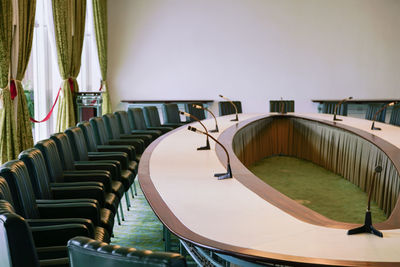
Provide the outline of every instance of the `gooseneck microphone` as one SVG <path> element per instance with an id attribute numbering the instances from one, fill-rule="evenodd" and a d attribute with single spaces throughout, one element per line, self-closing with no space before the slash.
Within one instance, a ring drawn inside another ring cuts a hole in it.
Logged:
<path id="1" fill-rule="evenodd" d="M 285 114 L 286 113 L 284 105 L 283 98 L 281 97 L 279 104 L 279 109 L 281 114 Z"/>
<path id="2" fill-rule="evenodd" d="M 375 172 L 373 178 L 371 182 L 370 188 L 368 196 L 368 203 L 365 218 L 364 225 L 350 230 L 348 230 L 347 234 L 350 235 L 362 233 L 368 233 L 376 235 L 383 238 L 383 234 L 372 225 L 372 218 L 370 208 L 371 197 L 374 189 L 375 180 L 377 175 L 382 172 L 382 167 L 378 165 L 378 166 L 375 167 Z"/>
<path id="3" fill-rule="evenodd" d="M 385 109 L 389 106 L 393 106 L 398 103 L 394 101 L 394 102 L 387 103 L 387 104 L 382 107 L 375 113 L 373 118 L 373 122 L 371 126 L 371 130 L 381 130 L 381 128 L 377 127 L 375 127 L 375 122 L 378 115 Z"/>
<path id="4" fill-rule="evenodd" d="M 214 174 L 214 177 L 218 177 L 218 180 L 226 179 L 228 178 L 232 178 L 232 173 L 230 163 L 230 158 L 228 152 L 224 146 L 215 138 L 206 132 L 204 132 L 195 128 L 196 127 L 188 126 L 188 130 L 202 134 L 206 135 L 212 139 L 219 145 L 223 148 L 227 157 L 227 172 L 225 173 L 218 173 Z"/>
<path id="5" fill-rule="evenodd" d="M 334 115 L 333 120 L 336 121 L 342 121 L 342 119 L 340 119 L 336 118 L 337 112 L 337 111 L 343 103 L 349 100 L 353 99 L 353 97 L 351 96 L 347 98 L 345 98 L 343 99 L 336 104 L 334 110 Z"/>
<path id="6" fill-rule="evenodd" d="M 236 106 L 229 98 L 225 97 L 224 96 L 220 94 L 219 97 L 220 97 L 226 100 L 232 104 L 235 109 L 236 116 L 235 119 L 230 120 L 232 121 L 238 121 L 238 110 Z"/>
<path id="7" fill-rule="evenodd" d="M 200 109 L 205 110 L 210 113 L 213 117 L 215 121 L 215 129 L 213 130 L 208 131 L 210 132 L 219 132 L 216 116 L 209 109 L 199 105 L 193 104 L 192 106 L 197 109 Z"/>
<path id="8" fill-rule="evenodd" d="M 208 131 L 204 124 L 196 117 L 186 112 L 181 111 L 179 112 L 180 114 L 193 119 L 200 123 L 205 130 L 208 135 L 208 133 Z M 197 150 L 210 150 L 210 148 L 209 139 L 207 134 L 206 144 L 205 146 L 197 148 Z"/>

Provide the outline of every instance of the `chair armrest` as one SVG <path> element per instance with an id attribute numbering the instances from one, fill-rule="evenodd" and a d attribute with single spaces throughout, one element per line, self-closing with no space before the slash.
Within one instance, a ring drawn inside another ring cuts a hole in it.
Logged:
<path id="1" fill-rule="evenodd" d="M 159 134 L 161 135 L 165 133 L 174 129 L 173 127 L 163 127 L 159 126 L 161 127 L 148 127 L 149 130 L 156 130 L 161 133 Z"/>
<path id="2" fill-rule="evenodd" d="M 120 139 L 139 139 L 143 141 L 145 147 L 146 147 L 151 143 L 153 139 L 157 138 L 158 135 L 151 134 L 138 134 L 132 133 L 130 134 L 120 134 Z M 152 136 L 154 135 L 154 137 Z"/>
<path id="3" fill-rule="evenodd" d="M 136 159 L 136 151 L 134 147 L 133 146 L 121 145 L 98 145 L 97 148 L 99 152 L 122 152 L 126 153 L 131 161 Z"/>
<path id="4" fill-rule="evenodd" d="M 94 181 L 90 181 L 88 182 L 82 181 L 84 182 L 72 182 L 50 183 L 51 188 L 52 187 L 73 187 L 90 186 L 96 186 L 102 188 L 104 191 L 104 187 L 103 183 Z"/>
<path id="5" fill-rule="evenodd" d="M 100 219 L 100 211 L 96 205 L 92 203 L 85 203 L 79 202 L 81 203 L 47 204 L 37 204 L 38 210 L 39 208 L 40 217 L 44 219 L 69 218 L 83 218 L 88 219 L 92 221 L 94 225 L 99 225 Z"/>
<path id="6" fill-rule="evenodd" d="M 63 177 L 65 182 L 73 182 L 92 181 L 101 182 L 104 186 L 105 191 L 107 192 L 111 192 L 111 176 L 103 173 L 102 174 L 89 171 L 89 172 L 84 171 L 80 170 L 81 171 L 65 171 Z"/>
<path id="7" fill-rule="evenodd" d="M 130 138 L 132 139 L 113 139 L 109 140 L 109 144 L 112 145 L 130 145 L 134 147 L 137 153 L 138 154 L 142 154 L 144 150 L 144 143 L 142 140 L 138 139 L 134 138 L 136 139 Z"/>
<path id="8" fill-rule="evenodd" d="M 62 224 L 50 226 L 40 226 L 30 227 L 35 244 L 36 247 L 60 246 L 67 245 L 68 240 L 78 235 L 87 236 L 93 236 L 89 232 L 87 227 L 85 225 L 76 223 L 71 223 L 69 224 Z"/>
<path id="9" fill-rule="evenodd" d="M 61 258 L 68 257 L 68 251 L 66 246 L 50 246 L 48 247 L 37 247 L 36 250 L 40 260 L 49 260 Z"/>
<path id="10" fill-rule="evenodd" d="M 89 201 L 103 208 L 105 197 L 106 197 L 105 192 L 102 188 L 98 187 L 90 186 L 83 186 L 81 187 L 51 187 L 52 192 L 54 200 L 59 200 L 65 201 L 70 203 L 73 202 L 83 202 L 79 200 L 85 199 L 87 203 Z"/>
<path id="11" fill-rule="evenodd" d="M 97 170 L 108 171 L 111 175 L 111 176 L 114 180 L 118 177 L 120 176 L 121 171 L 119 162 L 114 162 L 108 161 L 102 160 L 104 161 L 97 160 L 99 161 L 75 161 L 74 164 L 76 170 Z"/>
<path id="12" fill-rule="evenodd" d="M 92 160 L 97 162 L 99 161 L 106 160 L 114 162 L 118 162 L 120 167 L 120 171 L 123 169 L 128 169 L 129 160 L 128 158 L 128 154 L 124 152 L 89 152 L 88 155 L 89 160 Z"/>

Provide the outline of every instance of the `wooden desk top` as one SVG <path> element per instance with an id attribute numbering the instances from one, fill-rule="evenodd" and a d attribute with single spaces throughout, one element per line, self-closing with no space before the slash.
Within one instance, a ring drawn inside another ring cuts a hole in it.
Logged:
<path id="1" fill-rule="evenodd" d="M 162 222 L 174 233 L 181 238 L 199 246 L 246 259 L 279 263 L 317 265 L 363 266 L 400 266 L 400 228 L 382 230 L 384 238 L 365 234 L 349 236 L 346 229 L 316 225 L 298 219 L 268 202 L 265 197 L 261 197 L 244 185 L 236 176 L 243 175 L 237 170 L 233 172 L 234 178 L 220 181 L 213 177 L 213 173 L 225 171 L 225 163 L 221 162 L 215 150 L 215 144 L 211 141 L 212 151 L 196 151 L 197 146 L 204 146 L 205 136 L 190 132 L 183 126 L 159 138 L 148 147 L 142 156 L 139 168 L 139 182 L 149 203 Z M 359 130 L 371 138 L 378 137 L 400 149 L 399 127 L 376 122 L 377 127 L 382 127 L 382 131 L 370 131 L 371 121 L 340 116 L 344 121 L 332 123 L 339 127 L 351 127 Z M 253 120 L 268 116 L 259 114 L 239 114 L 240 123 L 237 125 L 229 120 L 235 115 L 230 115 L 218 118 L 220 132 L 232 127 L 239 128 L 246 124 L 245 120 Z M 291 114 L 300 118 L 330 122 L 333 115 L 323 114 Z M 205 120 L 204 124 L 209 128 L 214 128 L 214 120 Z M 192 126 L 201 128 L 198 123 L 191 123 Z M 214 133 L 213 137 L 218 137 L 220 133 Z"/>
<path id="2" fill-rule="evenodd" d="M 387 103 L 395 101 L 399 103 L 400 99 L 392 98 L 394 99 L 355 99 L 347 100 L 346 103 L 356 103 L 360 104 L 373 103 Z M 338 102 L 342 100 L 343 99 L 313 99 L 310 101 L 319 103 L 330 102 Z"/>

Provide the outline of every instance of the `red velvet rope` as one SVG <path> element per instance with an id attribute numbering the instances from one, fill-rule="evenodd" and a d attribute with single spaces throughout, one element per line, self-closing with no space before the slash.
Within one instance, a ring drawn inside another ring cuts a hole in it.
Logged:
<path id="1" fill-rule="evenodd" d="M 39 121 L 35 120 L 34 118 L 30 117 L 30 121 L 35 123 L 39 123 L 47 121 L 51 116 L 53 112 L 55 106 L 57 102 L 62 88 L 60 87 L 59 91 L 58 92 L 55 100 L 53 104 L 51 109 L 44 119 L 43 119 Z M 71 92 L 74 93 L 74 89 L 73 80 L 72 78 L 68 78 L 68 82 L 70 86 Z"/>

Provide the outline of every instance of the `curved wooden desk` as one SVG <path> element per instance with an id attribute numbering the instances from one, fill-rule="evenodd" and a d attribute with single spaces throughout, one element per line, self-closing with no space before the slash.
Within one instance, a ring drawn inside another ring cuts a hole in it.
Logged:
<path id="1" fill-rule="evenodd" d="M 156 214 L 166 227 L 180 238 L 198 246 L 251 261 L 288 264 L 302 264 L 356 266 L 400 266 L 400 243 L 399 204 L 393 209 L 391 222 L 381 224 L 384 238 L 365 234 L 349 236 L 345 233 L 355 225 L 334 222 L 323 222 L 319 224 L 301 219 L 274 203 L 274 197 L 259 189 L 262 185 L 255 182 L 256 177 L 252 177 L 235 156 L 232 149 L 232 138 L 235 132 L 249 123 L 269 115 L 240 114 L 238 125 L 230 121 L 232 115 L 217 118 L 222 133 L 219 140 L 229 145 L 234 178 L 220 181 L 213 177 L 214 172 L 225 172 L 224 155 L 212 144 L 212 151 L 196 151 L 197 147 L 205 144 L 205 137 L 189 131 L 184 127 L 179 128 L 153 142 L 142 156 L 139 168 L 139 182 L 148 201 Z M 316 114 L 292 114 L 291 116 L 314 121 L 357 132 L 361 137 L 384 146 L 388 145 L 389 151 L 384 152 L 395 162 L 399 163 L 400 147 L 399 128 L 379 123 L 383 130 L 378 132 L 369 130 L 371 122 L 354 118 L 344 117 L 342 122 L 332 123 L 332 115 Z M 214 125 L 212 120 L 204 120 L 205 125 L 211 129 Z M 316 221 L 325 217 L 316 215 Z M 194 127 L 199 127 L 199 123 L 192 123 Z"/>

